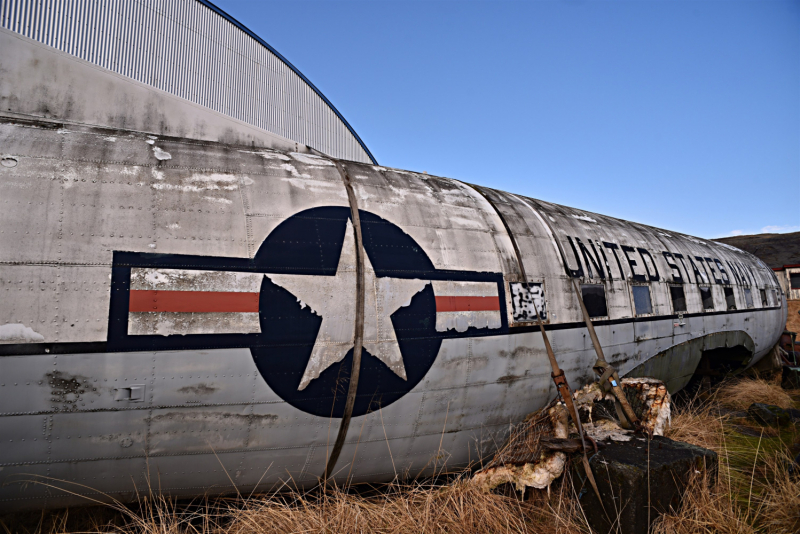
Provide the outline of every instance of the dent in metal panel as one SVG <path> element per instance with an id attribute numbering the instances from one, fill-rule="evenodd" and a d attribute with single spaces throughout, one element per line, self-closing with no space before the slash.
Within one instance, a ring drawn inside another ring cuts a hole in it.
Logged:
<path id="1" fill-rule="evenodd" d="M 177 497 L 182 496 L 193 496 L 207 493 L 211 487 L 215 493 L 235 493 L 236 489 L 233 485 L 238 483 L 246 472 L 241 466 L 243 457 L 242 452 L 209 454 L 199 454 L 171 456 L 155 456 L 147 459 L 147 468 L 141 471 L 152 480 L 157 480 L 159 484 L 159 491 L 163 494 Z M 264 469 L 259 469 L 254 466 L 249 469 L 258 470 L 260 475 Z"/>
<path id="2" fill-rule="evenodd" d="M 249 349 L 245 348 L 211 350 L 144 353 L 127 353 L 126 357 L 133 355 L 147 360 L 153 374 L 152 401 L 154 406 L 175 406 L 231 404 L 246 404 L 258 401 L 281 401 L 278 397 L 268 389 L 256 367 Z M 257 399 L 255 395 L 257 391 L 263 392 Z"/>
<path id="3" fill-rule="evenodd" d="M 148 409 L 132 410 L 122 410 L 86 413 L 58 413 L 51 416 L 48 422 L 50 429 L 49 434 L 50 450 L 47 456 L 49 461 L 58 462 L 95 461 L 99 459 L 113 459 L 123 457 L 145 457 L 147 450 Z M 38 458 L 34 454 L 28 458 Z"/>
<path id="4" fill-rule="evenodd" d="M 250 427 L 254 425 L 259 426 L 272 424 L 278 418 L 271 414 L 252 415 L 248 404 L 219 406 L 178 406 L 151 410 L 148 420 L 148 454 L 152 456 L 181 455 L 202 453 L 209 454 L 232 451 L 241 451 L 247 447 Z"/>

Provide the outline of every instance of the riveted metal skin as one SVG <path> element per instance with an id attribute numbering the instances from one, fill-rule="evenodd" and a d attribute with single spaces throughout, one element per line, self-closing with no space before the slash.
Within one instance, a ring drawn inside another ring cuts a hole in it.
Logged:
<path id="1" fill-rule="evenodd" d="M 509 284 L 531 282 L 545 307 L 545 327 L 559 365 L 574 388 L 592 381 L 595 356 L 570 279 L 604 288 L 607 315 L 592 319 L 607 359 L 622 375 L 647 368 L 679 389 L 688 380 L 704 349 L 744 347 L 750 366 L 770 350 L 784 327 L 787 304 L 770 269 L 750 254 L 714 242 L 486 188 L 480 193 L 458 180 L 294 152 L 1 116 L 0 150 L 18 163 L 0 171 L 0 509 L 10 510 L 82 504 L 82 498 L 131 500 L 149 486 L 175 496 L 269 490 L 289 478 L 300 487 L 316 484 L 326 467 L 347 399 L 354 327 L 348 307 L 325 304 L 355 300 L 355 270 L 343 244 L 353 243 L 350 201 L 336 163 L 347 172 L 357 204 L 364 248 L 365 324 L 359 383 L 351 421 L 330 479 L 377 482 L 470 464 L 492 453 L 510 427 L 556 395 L 541 333 L 529 314 L 514 312 L 529 301 L 514 298 Z M 637 314 L 632 287 L 647 286 L 652 310 Z M 683 287 L 686 308 L 680 320 L 669 289 Z M 339 346 L 314 365 L 307 365 L 313 347 Z M 48 476 L 73 493 L 27 482 Z M 704 309 L 698 287 L 711 287 L 714 309 Z M 733 289 L 735 310 L 725 301 L 724 288 Z M 751 289 L 755 305 L 747 309 L 744 289 Z"/>

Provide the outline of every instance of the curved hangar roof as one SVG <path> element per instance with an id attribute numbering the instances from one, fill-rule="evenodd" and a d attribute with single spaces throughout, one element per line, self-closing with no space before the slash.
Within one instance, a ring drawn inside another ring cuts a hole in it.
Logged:
<path id="1" fill-rule="evenodd" d="M 0 0 L 0 27 L 7 29 L 96 65 L 322 152 L 332 157 L 367 163 L 376 161 L 358 135 L 330 102 L 310 81 L 273 48 L 233 18 L 206 0 Z"/>

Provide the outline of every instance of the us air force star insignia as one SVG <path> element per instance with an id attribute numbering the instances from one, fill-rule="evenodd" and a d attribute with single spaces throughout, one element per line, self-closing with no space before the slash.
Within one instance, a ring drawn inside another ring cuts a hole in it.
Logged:
<path id="1" fill-rule="evenodd" d="M 307 305 L 316 314 L 322 317 L 322 322 L 309 360 L 297 390 L 302 390 L 330 366 L 344 359 L 348 352 L 354 345 L 356 278 L 355 238 L 352 224 L 349 219 L 346 225 L 345 236 L 335 276 L 265 274 L 272 282 L 293 294 L 303 308 Z M 412 298 L 428 284 L 428 280 L 376 277 L 368 255 L 364 254 L 365 301 L 364 349 L 381 361 L 402 379 L 407 380 L 403 359 L 391 319 L 391 315 L 400 308 L 409 305 Z"/>

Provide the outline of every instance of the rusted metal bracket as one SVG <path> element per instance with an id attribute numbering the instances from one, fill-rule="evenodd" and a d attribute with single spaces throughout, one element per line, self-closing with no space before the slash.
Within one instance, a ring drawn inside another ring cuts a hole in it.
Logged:
<path id="1" fill-rule="evenodd" d="M 576 293 L 576 297 L 578 301 L 597 356 L 597 360 L 593 367 L 595 371 L 599 376 L 599 382 L 605 391 L 609 387 L 622 407 L 625 416 L 634 428 L 639 429 L 641 425 L 620 385 L 620 380 L 617 371 L 606 361 L 603 351 L 589 315 L 584 303 L 575 278 L 571 278 L 572 285 Z"/>
<path id="2" fill-rule="evenodd" d="M 586 475 L 604 510 L 601 496 L 588 460 L 585 436 L 579 416 L 573 400 L 572 393 L 563 371 L 560 368 L 556 359 L 537 306 L 534 299 L 532 301 L 537 321 L 547 353 L 548 359 L 552 369 L 551 376 L 556 386 L 558 392 L 566 406 L 580 436 L 582 453 L 582 461 Z M 514 249 L 519 269 L 523 283 L 527 284 L 527 277 L 522 260 L 521 254 L 515 237 L 502 214 L 486 193 L 478 186 L 468 184 L 486 199 L 501 220 Z M 595 450 L 598 446 L 593 442 Z"/>
<path id="3" fill-rule="evenodd" d="M 639 429 L 640 423 L 621 388 L 618 373 L 606 360 L 601 346 L 590 317 L 584 303 L 575 278 L 570 274 L 567 266 L 566 255 L 550 223 L 540 216 L 541 221 L 547 226 L 562 260 L 567 275 L 570 279 L 582 312 L 583 317 L 597 356 L 597 360 L 593 368 L 600 377 L 600 382 L 603 388 L 608 384 L 622 407 L 624 413 L 633 427 Z M 531 209 L 536 210 L 530 201 L 525 201 Z M 611 374 L 606 377 L 605 372 L 610 368 Z M 542 326 L 543 335 L 544 330 Z"/>
<path id="4" fill-rule="evenodd" d="M 355 236 L 356 258 L 356 301 L 353 358 L 345 407 L 335 442 L 328 459 L 323 477 L 323 481 L 327 482 L 333 471 L 344 444 L 351 419 L 357 392 L 361 363 L 361 355 L 363 346 L 365 298 L 364 255 L 363 242 L 357 201 L 348 173 L 340 161 L 335 160 L 336 167 L 340 174 L 347 192 Z"/>

